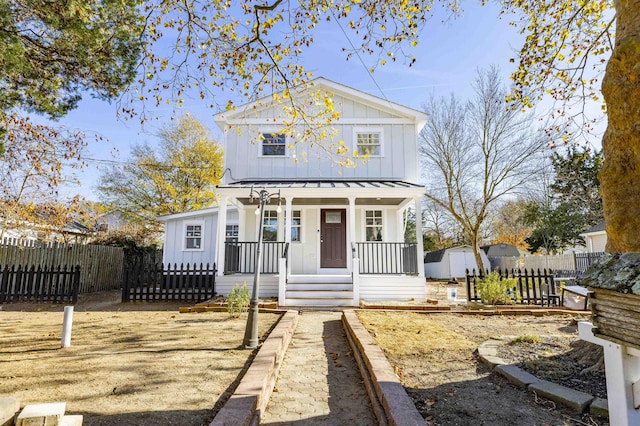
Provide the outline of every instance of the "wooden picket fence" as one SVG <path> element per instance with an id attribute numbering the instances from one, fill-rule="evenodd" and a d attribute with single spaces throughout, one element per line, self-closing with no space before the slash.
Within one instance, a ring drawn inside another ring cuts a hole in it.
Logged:
<path id="1" fill-rule="evenodd" d="M 161 264 L 153 265 L 146 265 L 138 263 L 125 265 L 125 279 L 122 296 L 122 302 L 128 302 L 143 301 L 147 302 L 170 301 L 201 302 L 209 299 L 215 296 L 215 286 L 216 264 L 211 268 L 209 264 L 191 265 L 169 265 L 165 267 Z"/>
<path id="2" fill-rule="evenodd" d="M 501 279 L 510 278 L 516 278 L 516 285 L 512 290 L 513 298 L 517 303 L 528 304 L 538 304 L 542 305 L 559 304 L 559 295 L 554 280 L 554 274 L 548 270 L 525 270 L 515 269 L 507 270 L 497 269 L 493 271 L 498 273 Z M 466 271 L 467 301 L 481 302 L 481 298 L 477 290 L 476 281 L 482 278 L 488 271 L 483 274 L 477 274 L 474 268 L 473 272 Z"/>
<path id="3" fill-rule="evenodd" d="M 78 298 L 81 272 L 80 266 L 71 267 L 66 265 L 54 267 L 33 265 L 29 267 L 18 266 L 14 265 L 10 267 L 8 265 L 0 270 L 0 303 L 31 302 L 76 303 Z"/>
<path id="4" fill-rule="evenodd" d="M 79 265 L 81 273 L 79 291 L 82 293 L 118 289 L 122 287 L 123 276 L 124 252 L 122 248 L 105 246 L 73 244 L 44 243 L 34 244 L 28 245 L 0 245 L 0 268 L 22 265 L 23 268 L 37 267 L 50 268 L 60 265 Z"/>

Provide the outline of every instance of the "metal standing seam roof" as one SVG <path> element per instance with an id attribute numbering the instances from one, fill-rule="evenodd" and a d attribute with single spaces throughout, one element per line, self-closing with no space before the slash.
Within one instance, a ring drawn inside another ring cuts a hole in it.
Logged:
<path id="1" fill-rule="evenodd" d="M 243 180 L 230 183 L 226 185 L 221 185 L 218 187 L 241 188 L 253 186 L 259 187 L 286 188 L 296 189 L 311 188 L 325 189 L 336 188 L 351 188 L 355 189 L 378 188 L 383 189 L 392 188 L 423 188 L 423 185 L 397 180 L 313 180 L 309 179 L 299 180 L 294 180 L 285 179 L 281 180 Z"/>

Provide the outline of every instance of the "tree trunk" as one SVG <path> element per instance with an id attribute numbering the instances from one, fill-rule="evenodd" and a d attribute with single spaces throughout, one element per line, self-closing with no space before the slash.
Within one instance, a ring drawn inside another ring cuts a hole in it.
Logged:
<path id="1" fill-rule="evenodd" d="M 478 246 L 477 240 L 477 236 L 472 234 L 471 239 L 471 243 L 477 268 L 479 275 L 484 275 L 486 271 L 485 271 L 481 256 L 479 251 L 480 249 Z"/>
<path id="2" fill-rule="evenodd" d="M 602 86 L 602 91 L 607 105 L 608 119 L 608 126 L 603 139 L 604 164 L 600 176 L 604 215 L 608 238 L 607 251 L 612 253 L 631 252 L 640 252 L 640 164 L 640 0 L 616 0 L 615 5 L 617 14 L 615 47 L 607 66 Z"/>

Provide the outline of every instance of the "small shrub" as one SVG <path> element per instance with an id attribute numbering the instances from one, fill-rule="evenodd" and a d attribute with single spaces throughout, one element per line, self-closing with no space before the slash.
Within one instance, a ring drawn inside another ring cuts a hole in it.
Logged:
<path id="1" fill-rule="evenodd" d="M 540 343 L 544 340 L 538 335 L 523 335 L 516 337 L 511 340 L 511 343 L 524 343 L 531 344 L 536 343 Z"/>
<path id="2" fill-rule="evenodd" d="M 250 294 L 247 288 L 246 283 L 241 287 L 236 284 L 229 294 L 227 298 L 227 311 L 231 317 L 238 318 L 242 313 L 247 312 L 250 302 Z"/>
<path id="3" fill-rule="evenodd" d="M 516 279 L 501 279 L 499 274 L 496 272 L 492 272 L 482 279 L 478 279 L 476 282 L 476 290 L 483 303 L 490 304 L 510 304 L 514 302 L 516 298 L 514 291 L 516 284 Z"/>

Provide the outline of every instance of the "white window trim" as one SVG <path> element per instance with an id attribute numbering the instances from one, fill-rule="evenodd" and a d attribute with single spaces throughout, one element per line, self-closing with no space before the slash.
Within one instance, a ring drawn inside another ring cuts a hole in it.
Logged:
<path id="1" fill-rule="evenodd" d="M 226 234 L 227 234 L 227 230 L 226 228 L 230 226 L 237 226 L 238 228 L 238 235 L 235 237 L 239 239 L 240 229 L 239 224 L 237 223 L 230 223 L 228 222 L 225 226 L 225 242 L 228 237 Z"/>
<path id="2" fill-rule="evenodd" d="M 199 252 L 204 251 L 205 239 L 205 221 L 202 220 L 198 221 L 186 221 L 183 223 L 182 244 L 182 251 L 193 252 Z M 187 226 L 193 226 L 195 225 L 201 227 L 200 248 L 186 248 L 187 234 Z"/>
<path id="3" fill-rule="evenodd" d="M 285 151 L 284 155 L 263 155 L 263 140 L 262 135 L 266 133 L 277 134 L 283 134 L 282 129 L 268 128 L 264 128 L 259 130 L 258 137 L 258 157 L 267 159 L 272 158 L 286 158 L 290 156 L 289 148 L 290 142 L 290 136 L 285 133 Z"/>
<path id="4" fill-rule="evenodd" d="M 299 211 L 300 213 L 300 218 L 299 235 L 300 239 L 297 241 L 290 240 L 292 244 L 300 244 L 304 243 L 304 235 L 303 231 L 304 217 L 304 210 L 302 209 L 292 209 L 292 217 L 294 211 Z M 293 222 L 291 228 L 292 230 L 293 228 Z"/>
<path id="5" fill-rule="evenodd" d="M 264 208 L 264 214 L 262 223 L 260 223 L 260 216 L 258 215 L 256 216 L 258 225 L 259 226 L 256 230 L 258 233 L 260 229 L 259 227 L 262 227 L 263 235 L 263 242 L 264 240 L 264 220 L 267 216 L 267 212 L 274 212 L 277 218 L 276 225 L 277 228 L 276 233 L 276 242 L 283 241 L 281 233 L 283 232 L 282 229 L 283 228 L 282 223 L 283 213 L 278 213 L 276 209 L 268 208 L 270 209 Z M 256 232 L 256 237 L 258 235 Z"/>
<path id="6" fill-rule="evenodd" d="M 358 151 L 359 155 L 362 155 L 358 150 L 358 146 L 357 135 L 361 133 L 376 133 L 380 135 L 380 155 L 370 155 L 369 158 L 379 158 L 384 156 L 384 132 L 382 127 L 353 127 L 353 152 Z"/>
<path id="7" fill-rule="evenodd" d="M 381 223 L 382 229 L 382 242 L 387 242 L 387 229 L 386 222 L 387 210 L 383 208 L 375 207 L 364 207 L 362 210 L 362 217 L 361 215 L 362 223 L 362 242 L 378 242 L 376 241 L 367 241 L 366 237 L 367 231 L 366 233 L 368 227 L 366 223 L 366 215 L 367 211 L 380 211 L 382 216 L 381 217 L 382 225 Z"/>

